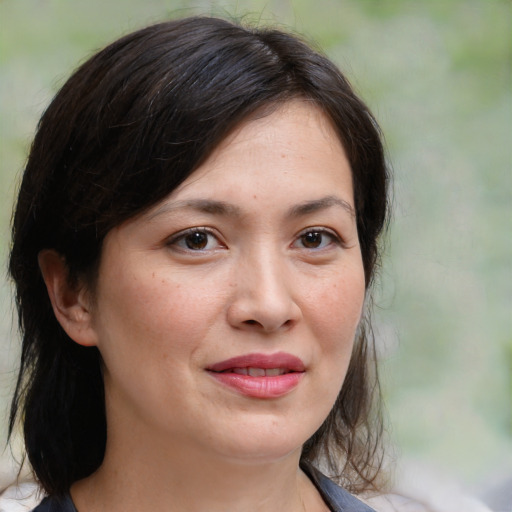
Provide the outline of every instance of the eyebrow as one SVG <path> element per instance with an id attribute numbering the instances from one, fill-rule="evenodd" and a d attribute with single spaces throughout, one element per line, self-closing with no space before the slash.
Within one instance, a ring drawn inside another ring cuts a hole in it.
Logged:
<path id="1" fill-rule="evenodd" d="M 241 217 L 243 212 L 238 206 L 222 201 L 206 199 L 194 199 L 188 200 L 174 201 L 170 203 L 166 203 L 160 207 L 149 216 L 149 221 L 160 215 L 183 209 L 193 209 L 203 213 L 222 216 Z M 335 196 L 326 196 L 322 198 L 308 201 L 295 205 L 288 210 L 287 217 L 294 218 L 303 216 L 336 206 L 341 207 L 351 215 L 351 217 L 356 217 L 354 208 L 347 201 Z"/>
<path id="2" fill-rule="evenodd" d="M 235 205 L 221 201 L 206 199 L 195 199 L 191 200 L 182 200 L 165 203 L 149 216 L 149 221 L 160 215 L 182 209 L 192 209 L 204 213 L 216 215 L 220 215 L 237 217 L 241 217 L 241 209 Z"/>
<path id="3" fill-rule="evenodd" d="M 337 206 L 342 208 L 350 214 L 353 218 L 357 217 L 355 211 L 351 204 L 344 200 L 338 197 L 330 195 L 316 200 L 307 201 L 294 206 L 288 211 L 288 217 L 298 217 L 306 215 L 330 208 L 330 207 Z"/>

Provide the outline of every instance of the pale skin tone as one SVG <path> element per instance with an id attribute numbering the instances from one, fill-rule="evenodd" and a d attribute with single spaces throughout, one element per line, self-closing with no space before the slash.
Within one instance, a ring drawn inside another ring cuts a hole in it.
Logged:
<path id="1" fill-rule="evenodd" d="M 301 447 L 329 414 L 345 376 L 364 302 L 365 282 L 355 219 L 351 170 L 342 146 L 326 116 L 306 101 L 294 100 L 264 118 L 244 122 L 213 153 L 202 166 L 164 200 L 145 213 L 113 229 L 105 239 L 96 286 L 92 294 L 85 285 L 73 288 L 67 284 L 65 263 L 53 250 L 40 253 L 40 264 L 58 321 L 76 343 L 98 347 L 103 357 L 108 433 L 105 460 L 97 472 L 72 486 L 71 495 L 80 512 L 112 511 L 271 512 L 318 512 L 328 510 L 314 487 L 299 467 Z M 206 368 L 220 361 L 250 353 L 276 354 L 281 351 L 299 358 L 306 367 L 297 385 L 280 397 L 251 398 L 217 381 Z"/>

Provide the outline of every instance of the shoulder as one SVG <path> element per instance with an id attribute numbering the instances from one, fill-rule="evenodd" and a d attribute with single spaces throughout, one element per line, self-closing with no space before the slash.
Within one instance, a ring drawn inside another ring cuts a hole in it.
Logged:
<path id="1" fill-rule="evenodd" d="M 392 493 L 366 498 L 364 501 L 373 507 L 376 512 L 444 512 L 451 511 L 478 512 L 492 512 L 489 508 L 479 501 L 473 498 L 465 496 L 445 497 L 437 495 L 434 491 L 431 496 L 426 499 L 416 496 L 413 497 L 401 494 Z"/>
<path id="2" fill-rule="evenodd" d="M 443 489 L 442 485 L 424 485 L 419 489 L 396 489 L 392 492 L 385 494 L 359 496 L 355 497 L 332 481 L 311 465 L 301 463 L 301 467 L 317 488 L 326 503 L 332 512 L 445 512 L 449 511 L 480 512 L 492 512 L 488 507 L 473 497 L 455 491 L 453 486 Z"/>

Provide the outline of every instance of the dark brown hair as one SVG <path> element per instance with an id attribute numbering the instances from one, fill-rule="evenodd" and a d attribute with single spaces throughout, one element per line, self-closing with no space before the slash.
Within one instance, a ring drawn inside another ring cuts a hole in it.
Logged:
<path id="1" fill-rule="evenodd" d="M 20 327 L 23 338 L 21 366 L 10 417 L 11 434 L 18 417 L 23 422 L 26 451 L 37 478 L 49 494 L 64 494 L 73 482 L 91 474 L 103 461 L 106 439 L 106 423 L 100 353 L 95 347 L 85 348 L 71 341 L 55 318 L 38 265 L 38 253 L 47 247 L 57 250 L 65 259 L 72 279 L 83 278 L 93 282 L 104 238 L 110 229 L 160 201 L 189 176 L 238 123 L 252 115 L 264 113 L 295 97 L 313 101 L 331 120 L 346 151 L 353 174 L 355 209 L 368 291 L 378 262 L 378 239 L 387 218 L 387 172 L 379 129 L 367 107 L 354 93 L 344 76 L 327 58 L 294 36 L 277 30 L 246 28 L 217 18 L 195 17 L 153 25 L 121 38 L 89 59 L 69 78 L 41 118 L 24 173 L 13 219 L 13 242 L 9 269 L 15 284 Z M 380 398 L 374 365 L 373 340 L 362 321 L 345 383 L 330 416 L 303 448 L 302 459 L 315 463 L 324 458 L 334 473 L 354 492 L 369 487 L 379 471 L 380 415 L 373 412 Z"/>

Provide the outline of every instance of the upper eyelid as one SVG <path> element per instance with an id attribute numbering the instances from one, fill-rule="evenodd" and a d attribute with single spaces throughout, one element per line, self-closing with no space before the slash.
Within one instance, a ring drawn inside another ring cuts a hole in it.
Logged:
<path id="1" fill-rule="evenodd" d="M 335 234 L 337 234 L 336 230 L 332 228 L 320 225 L 312 225 L 301 229 L 298 233 L 298 234 L 310 231 L 315 231 L 313 230 L 320 231 L 331 232 Z"/>
<path id="2" fill-rule="evenodd" d="M 331 235 L 336 238 L 343 242 L 344 238 L 337 230 L 323 226 L 313 226 L 305 228 L 304 228 L 299 231 L 296 236 L 296 238 L 301 236 L 306 233 L 313 231 L 315 231 L 325 233 Z"/>

